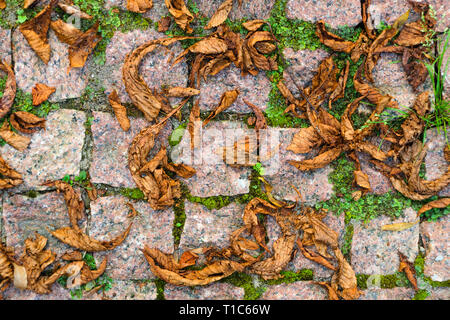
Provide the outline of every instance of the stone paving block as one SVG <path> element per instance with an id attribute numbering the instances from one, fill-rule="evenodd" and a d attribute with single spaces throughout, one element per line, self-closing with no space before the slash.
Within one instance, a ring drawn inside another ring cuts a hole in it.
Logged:
<path id="1" fill-rule="evenodd" d="M 392 274 L 398 271 L 399 263 L 398 251 L 402 252 L 408 259 L 409 261 L 413 263 L 418 253 L 419 229 L 419 225 L 417 224 L 408 229 L 400 231 L 385 231 L 381 230 L 382 225 L 404 222 L 412 222 L 416 220 L 416 212 L 411 208 L 406 208 L 404 212 L 404 217 L 396 219 L 393 222 L 389 217 L 383 216 L 374 219 L 366 224 L 359 222 L 354 222 L 354 231 L 351 252 L 351 259 L 353 270 L 358 274 L 380 275 L 387 274 Z"/>
<path id="2" fill-rule="evenodd" d="M 82 299 L 85 300 L 156 300 L 157 294 L 157 290 L 155 285 L 153 282 L 141 281 L 132 281 L 114 280 L 111 289 L 105 292 L 88 293 L 84 293 Z"/>
<path id="3" fill-rule="evenodd" d="M 131 102 L 122 79 L 122 68 L 126 55 L 139 46 L 152 40 L 160 38 L 166 38 L 165 34 L 150 30 L 136 30 L 126 33 L 116 32 L 106 49 L 106 59 L 105 68 L 111 71 L 102 79 L 103 87 L 106 88 L 105 92 L 108 96 L 112 90 L 116 89 L 122 102 Z M 182 52 L 181 44 L 177 42 L 168 47 L 158 47 L 144 58 L 140 65 L 140 74 L 149 87 L 161 90 L 161 86 L 176 86 L 187 87 L 188 68 L 185 60 L 171 68 L 173 58 Z M 170 102 L 178 101 L 174 99 Z"/>
<path id="4" fill-rule="evenodd" d="M 327 268 L 304 257 L 299 249 L 292 260 L 288 265 L 286 269 L 297 272 L 303 269 L 311 269 L 314 273 L 314 279 L 330 279 L 334 272 Z M 333 213 L 329 213 L 323 220 L 324 223 L 339 234 L 339 244 L 342 249 L 345 231 L 345 218 L 342 213 L 340 217 L 336 217 Z M 274 241 L 281 236 L 281 230 L 279 226 L 273 218 L 269 216 L 267 219 L 266 226 L 267 235 L 269 239 L 268 247 L 272 248 Z M 332 255 L 334 253 L 328 252 Z"/>
<path id="5" fill-rule="evenodd" d="M 299 282 L 269 286 L 262 296 L 260 300 L 326 300 L 328 296 L 326 289 L 322 285 L 315 284 L 311 281 L 297 281 Z"/>
<path id="6" fill-rule="evenodd" d="M 428 147 L 428 151 L 424 161 L 425 165 L 426 176 L 427 180 L 432 180 L 437 179 L 446 173 L 449 165 L 445 159 L 443 150 L 446 145 L 446 140 L 443 132 L 436 129 L 431 129 L 426 132 L 427 142 L 429 143 Z M 450 197 L 450 184 L 438 193 L 439 197 Z M 450 134 L 448 134 L 446 139 L 450 139 Z"/>
<path id="7" fill-rule="evenodd" d="M 11 284 L 4 292 L 0 293 L 3 297 L 4 300 L 71 300 L 71 296 L 70 291 L 63 287 L 59 283 L 54 283 L 51 288 L 52 292 L 48 294 L 38 294 L 30 290 L 23 290 L 16 288 Z"/>
<path id="8" fill-rule="evenodd" d="M 59 241 L 50 234 L 47 229 L 53 230 L 70 225 L 67 208 L 63 195 L 55 192 L 51 192 L 32 198 L 21 195 L 8 195 L 6 192 L 3 196 L 3 222 L 7 245 L 15 248 L 16 256 L 20 257 L 23 251 L 23 247 L 24 240 L 30 237 L 34 238 L 35 231 L 48 239 L 47 248 L 60 255 L 67 251 L 70 247 Z"/>
<path id="9" fill-rule="evenodd" d="M 92 122 L 91 129 L 94 143 L 93 158 L 90 168 L 90 175 L 93 183 L 100 183 L 118 187 L 135 188 L 136 186 L 129 171 L 128 164 L 128 150 L 134 138 L 141 130 L 151 124 L 142 118 L 130 118 L 131 127 L 128 132 L 123 131 L 114 115 L 102 112 L 93 112 L 94 119 Z M 168 147 L 168 138 L 172 129 L 172 127 L 169 121 L 156 140 L 155 146 L 151 152 L 150 157 L 156 154 L 162 145 Z"/>
<path id="10" fill-rule="evenodd" d="M 49 101 L 54 102 L 62 101 L 68 99 L 81 97 L 88 82 L 88 68 L 89 60 L 83 68 L 74 68 L 68 71 L 70 65 L 68 55 L 68 45 L 63 43 L 58 40 L 54 32 L 50 29 L 48 37 L 52 52 L 50 61 L 47 65 L 39 58 L 30 46 L 18 28 L 13 33 L 13 52 L 15 65 L 14 69 L 17 83 L 17 87 L 30 94 L 36 83 L 43 83 L 51 87 L 55 87 L 56 91 L 50 96 Z"/>
<path id="11" fill-rule="evenodd" d="M 371 288 L 363 291 L 363 294 L 357 300 L 410 300 L 414 297 L 415 291 L 411 288 L 404 288 L 396 287 L 398 288 L 387 289 L 375 288 Z"/>
<path id="12" fill-rule="evenodd" d="M 269 154 L 273 155 L 270 159 L 261 161 L 264 171 L 263 175 L 266 179 L 274 188 L 273 195 L 284 200 L 294 201 L 298 200 L 298 196 L 292 185 L 293 185 L 299 190 L 307 204 L 311 205 L 319 201 L 326 200 L 333 195 L 332 186 L 328 181 L 328 176 L 332 170 L 330 165 L 316 170 L 308 171 L 301 171 L 287 162 L 290 160 L 303 160 L 317 154 L 317 151 L 310 154 L 296 154 L 285 149 L 290 145 L 294 135 L 300 129 L 290 129 L 270 128 L 260 133 L 260 156 L 264 157 Z"/>
<path id="13" fill-rule="evenodd" d="M 412 108 L 412 107 L 417 96 L 408 82 L 407 77 L 401 62 L 401 55 L 393 53 L 382 53 L 376 65 L 373 70 L 374 86 L 384 93 L 392 96 L 399 104 L 400 108 Z M 432 97 L 432 90 L 429 76 L 424 83 L 418 87 L 418 92 L 429 91 Z"/>
<path id="14" fill-rule="evenodd" d="M 270 13 L 276 1 L 274 0 L 254 0 L 250 1 L 242 1 L 242 5 L 240 7 L 237 1 L 233 1 L 233 7 L 228 17 L 232 20 L 236 20 L 246 18 L 249 20 L 256 19 L 267 19 L 270 17 Z M 212 16 L 223 2 L 223 0 L 193 0 L 194 3 L 196 3 L 201 12 L 209 18 Z"/>
<path id="15" fill-rule="evenodd" d="M 448 215 L 435 222 L 424 222 L 420 224 L 420 229 L 421 237 L 425 247 L 426 251 L 425 267 L 424 272 L 425 276 L 429 276 L 434 281 L 445 281 L 450 279 L 450 262 L 449 255 L 450 243 L 448 239 L 448 235 L 450 231 L 450 219 Z"/>
<path id="16" fill-rule="evenodd" d="M 21 152 L 8 145 L 0 147 L 0 153 L 5 160 L 16 170 L 21 173 L 24 181 L 22 185 L 18 186 L 15 190 L 36 189 L 46 189 L 40 185 L 46 181 L 61 179 L 66 175 L 78 175 L 80 171 L 80 166 L 84 142 L 85 132 L 84 124 L 86 120 L 85 113 L 80 111 L 62 109 L 50 113 L 47 118 L 46 126 L 46 130 L 40 130 L 31 135 L 31 143 L 25 151 Z"/>
<path id="17" fill-rule="evenodd" d="M 425 299 L 428 300 L 450 300 L 450 288 L 446 287 L 441 287 L 443 288 L 432 288 L 430 291 L 430 295 Z"/>
<path id="18" fill-rule="evenodd" d="M 181 251 L 191 250 L 196 248 L 212 246 L 220 248 L 225 248 L 229 246 L 229 238 L 232 232 L 243 226 L 242 216 L 244 211 L 245 206 L 240 204 L 232 203 L 227 206 L 217 210 L 208 210 L 205 206 L 185 201 L 185 209 L 186 219 L 183 232 L 180 239 L 180 243 L 179 247 Z"/>
<path id="19" fill-rule="evenodd" d="M 169 13 L 166 6 L 164 1 L 163 0 L 159 0 L 157 1 L 153 1 L 153 7 L 148 11 L 142 14 L 143 16 L 144 17 L 150 19 L 155 22 L 160 21 L 161 17 L 169 15 Z M 104 7 L 107 9 L 111 9 L 115 7 L 117 7 L 122 10 L 127 10 L 126 6 L 127 4 L 127 0 L 105 0 L 104 3 Z"/>
<path id="20" fill-rule="evenodd" d="M 4 29 L 0 28 L 0 60 L 4 60 L 10 64 L 11 64 L 11 30 L 7 29 Z"/>
<path id="21" fill-rule="evenodd" d="M 407 0 L 372 0 L 368 10 L 370 19 L 369 20 L 369 26 L 379 28 L 383 22 L 389 25 L 393 24 L 395 20 L 411 8 Z M 427 2 L 434 8 L 438 22 L 436 29 L 439 32 L 443 32 L 450 24 L 450 5 L 448 1 L 444 0 L 428 0 Z M 411 10 L 409 20 L 409 22 L 415 21 L 421 17 L 412 10 Z M 412 2 L 425 2 L 420 0 L 415 0 Z"/>
<path id="22" fill-rule="evenodd" d="M 165 286 L 164 291 L 165 299 L 168 300 L 243 300 L 244 296 L 244 289 L 239 287 L 224 283 L 215 283 L 206 286 L 188 287 L 181 287 L 168 284 Z"/>
<path id="23" fill-rule="evenodd" d="M 173 253 L 173 237 L 172 233 L 174 217 L 172 208 L 161 211 L 155 211 L 151 209 L 149 204 L 145 202 L 137 202 L 133 203 L 134 207 L 140 214 L 132 220 L 127 217 L 129 209 L 126 205 L 130 200 L 122 196 L 109 196 L 100 198 L 91 203 L 91 218 L 89 226 L 89 235 L 99 240 L 108 240 L 115 237 L 122 232 L 128 227 L 129 223 L 133 221 L 133 225 L 128 236 L 122 244 L 111 251 L 107 252 L 100 252 L 95 255 L 97 261 L 101 261 L 105 255 L 108 257 L 108 265 L 106 271 L 111 278 L 120 280 L 141 279 L 153 278 L 148 264 L 140 250 L 146 245 L 153 248 L 157 248 L 167 253 Z"/>
<path id="24" fill-rule="evenodd" d="M 192 151 L 190 145 L 190 133 L 186 130 L 180 143 L 174 147 L 171 153 L 171 158 L 174 163 L 184 163 L 193 167 L 197 170 L 196 174 L 192 177 L 188 179 L 182 179 L 187 185 L 192 195 L 195 196 L 205 197 L 222 195 L 227 196 L 248 193 L 250 184 L 249 177 L 251 171 L 251 167 L 234 167 L 224 164 L 222 156 L 222 150 L 226 145 L 232 146 L 234 141 L 239 141 L 247 135 L 252 141 L 256 141 L 256 134 L 253 130 L 245 129 L 243 122 L 219 121 L 212 121 L 202 129 L 199 135 L 201 144 Z"/>
<path id="25" fill-rule="evenodd" d="M 332 27 L 335 28 L 346 25 L 351 26 L 356 26 L 362 21 L 361 12 L 361 2 L 357 0 L 340 0 L 336 1 L 318 0 L 314 1 L 308 0 L 288 0 L 286 8 L 286 14 L 289 19 L 299 19 L 315 23 L 320 20 L 323 20 Z"/>
<path id="26" fill-rule="evenodd" d="M 213 76 L 209 76 L 206 82 L 202 80 L 200 87 L 201 92 L 199 96 L 200 102 L 200 109 L 203 111 L 209 111 L 213 110 L 219 105 L 222 94 L 226 91 L 237 89 L 241 92 L 236 100 L 225 112 L 252 113 L 251 109 L 244 103 L 244 99 L 251 103 L 257 105 L 260 109 L 265 110 L 269 101 L 269 96 L 272 86 L 264 71 L 261 71 L 255 76 L 250 75 L 242 76 L 240 69 L 232 65 Z"/>
<path id="27" fill-rule="evenodd" d="M 444 56 L 442 60 L 442 74 L 444 78 L 444 82 L 443 99 L 446 100 L 450 100 L 450 47 L 450 39 L 446 50 L 445 51 Z M 440 54 L 444 51 L 446 38 L 445 39 L 445 34 L 439 38 L 442 40 L 438 48 L 438 53 Z M 444 74 L 445 68 L 446 64 L 447 65 L 447 69 L 446 74 Z"/>

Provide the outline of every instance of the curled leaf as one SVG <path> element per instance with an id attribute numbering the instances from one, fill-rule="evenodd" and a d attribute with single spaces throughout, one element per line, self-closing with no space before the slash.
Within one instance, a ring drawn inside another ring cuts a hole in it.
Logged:
<path id="1" fill-rule="evenodd" d="M 53 87 L 50 87 L 46 85 L 41 83 L 37 83 L 33 88 L 32 91 L 33 105 L 36 106 L 48 100 L 49 96 L 57 90 Z"/>
<path id="2" fill-rule="evenodd" d="M 182 87 L 169 87 L 171 88 L 166 88 L 162 91 L 166 96 L 173 97 L 187 97 L 194 96 L 200 94 L 200 90 L 194 88 L 186 87 L 188 88 Z"/>
<path id="3" fill-rule="evenodd" d="M 30 113 L 23 111 L 17 111 L 12 114 L 10 118 L 10 122 L 13 128 L 23 133 L 33 133 L 36 129 L 41 128 L 45 128 L 45 124 L 46 120 L 38 117 Z"/>
<path id="4" fill-rule="evenodd" d="M 31 139 L 25 136 L 20 135 L 15 132 L 11 131 L 9 125 L 8 121 L 5 121 L 3 125 L 0 129 L 0 137 L 13 147 L 19 151 L 23 151 L 27 148 L 31 141 Z"/>
<path id="5" fill-rule="evenodd" d="M 216 11 L 213 15 L 205 28 L 206 29 L 210 29 L 218 26 L 225 22 L 232 8 L 233 4 L 233 0 L 224 0 L 223 2 Z"/>
<path id="6" fill-rule="evenodd" d="M 203 126 L 205 126 L 220 113 L 229 108 L 236 100 L 239 94 L 239 90 L 235 89 L 233 90 L 227 91 L 222 94 L 219 105 L 216 108 L 203 122 Z"/>
<path id="7" fill-rule="evenodd" d="M 119 99 L 119 97 L 116 90 L 113 90 L 109 96 L 108 97 L 109 102 L 113 109 L 115 115 L 121 127 L 124 131 L 128 131 L 130 128 L 130 122 L 128 118 L 127 113 L 126 107 L 122 105 Z"/>
<path id="8" fill-rule="evenodd" d="M 127 0 L 127 10 L 138 13 L 144 13 L 149 10 L 153 7 L 153 1 L 151 0 Z"/>
<path id="9" fill-rule="evenodd" d="M 94 49 L 98 43 L 103 38 L 97 34 L 98 24 L 95 25 L 82 34 L 82 35 L 69 46 L 69 59 L 71 68 L 81 68 L 84 66 L 89 55 Z"/>
<path id="10" fill-rule="evenodd" d="M 0 61 L 0 70 L 4 71 L 7 75 L 7 80 L 5 84 L 5 88 L 3 94 L 3 95 L 0 99 L 0 119 L 2 119 L 10 110 L 14 102 L 15 97 L 16 93 L 16 80 L 14 72 L 10 65 L 4 61 Z"/>
<path id="11" fill-rule="evenodd" d="M 421 207 L 417 214 L 418 216 L 434 208 L 445 208 L 449 206 L 450 206 L 450 198 L 442 198 L 430 202 L 426 204 Z"/>
<path id="12" fill-rule="evenodd" d="M 184 0 L 165 0 L 165 4 L 168 9 L 170 13 L 174 18 L 175 22 L 179 25 L 180 28 L 188 33 L 192 33 L 192 29 L 189 25 L 194 18 L 194 17 L 185 4 Z"/>
<path id="13" fill-rule="evenodd" d="M 417 283 L 415 268 L 414 264 L 408 261 L 406 256 L 399 251 L 398 250 L 399 260 L 400 258 L 399 271 L 401 272 L 403 271 L 406 275 L 406 276 L 416 291 L 420 290 L 419 289 Z"/>
<path id="14" fill-rule="evenodd" d="M 12 188 L 19 185 L 23 182 L 21 174 L 16 171 L 9 166 L 4 159 L 0 156 L 0 190 L 5 189 Z"/>
<path id="15" fill-rule="evenodd" d="M 245 22 L 241 25 L 249 31 L 254 31 L 258 30 L 261 26 L 265 24 L 267 22 L 264 20 L 252 20 Z"/>

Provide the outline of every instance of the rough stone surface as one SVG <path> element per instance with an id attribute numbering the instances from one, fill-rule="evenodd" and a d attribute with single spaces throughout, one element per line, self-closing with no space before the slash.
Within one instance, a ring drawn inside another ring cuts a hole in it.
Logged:
<path id="1" fill-rule="evenodd" d="M 128 226 L 130 222 L 134 223 L 128 236 L 122 244 L 111 251 L 96 254 L 96 260 L 101 260 L 104 256 L 108 256 L 107 274 L 114 279 L 124 280 L 133 279 L 145 279 L 153 277 L 147 262 L 140 250 L 146 245 L 153 248 L 157 248 L 167 253 L 173 253 L 173 237 L 172 232 L 174 217 L 173 212 L 171 208 L 163 211 L 153 211 L 147 202 L 139 202 L 133 203 L 134 207 L 140 214 L 132 220 L 127 217 L 130 211 L 126 204 L 130 200 L 122 196 L 111 196 L 100 198 L 91 203 L 91 217 L 89 231 L 89 235 L 99 240 L 108 240 L 115 237 L 124 231 Z"/>
<path id="2" fill-rule="evenodd" d="M 317 0 L 288 0 L 286 10 L 287 17 L 290 19 L 299 19 L 316 23 L 318 20 L 323 20 L 334 28 L 347 25 L 350 26 L 356 26 L 362 21 L 361 12 L 361 3 L 357 0 L 339 0 L 335 1 Z"/>
<path id="3" fill-rule="evenodd" d="M 310 281 L 300 281 L 292 283 L 276 285 L 270 286 L 264 293 L 261 298 L 261 300 L 326 300 L 328 296 L 326 290 L 323 286 L 316 284 Z"/>
<path id="4" fill-rule="evenodd" d="M 116 32 L 106 49 L 106 60 L 105 67 L 111 70 L 109 76 L 103 79 L 103 85 L 106 89 L 105 93 L 109 95 L 112 90 L 116 89 L 122 102 L 131 102 L 122 79 L 122 67 L 127 54 L 139 46 L 149 41 L 167 36 L 163 33 L 159 33 L 153 30 L 135 30 L 127 33 Z M 160 90 L 162 86 L 179 86 L 186 87 L 187 83 L 188 69 L 186 62 L 183 61 L 171 68 L 171 60 L 183 50 L 178 42 L 168 47 L 158 47 L 152 52 L 147 55 L 142 61 L 139 68 L 141 75 L 150 88 L 155 88 Z"/>
<path id="5" fill-rule="evenodd" d="M 316 280 L 330 278 L 333 274 L 335 272 L 327 268 L 304 257 L 302 253 L 298 250 L 292 261 L 291 261 L 287 267 L 287 269 L 297 272 L 303 269 L 311 269 L 314 273 L 314 277 Z M 337 217 L 330 212 L 323 220 L 324 223 L 333 230 L 337 232 L 339 236 L 339 243 L 341 247 L 342 247 L 345 230 L 345 224 L 344 220 L 345 218 L 343 214 L 339 217 Z M 268 238 L 270 239 L 268 243 L 268 247 L 272 248 L 274 241 L 281 236 L 281 230 L 279 226 L 276 222 L 272 217 L 268 217 L 266 225 Z M 329 253 L 333 255 L 330 251 Z"/>
<path id="6" fill-rule="evenodd" d="M 62 194 L 52 192 L 46 194 L 40 195 L 35 198 L 31 198 L 21 195 L 13 195 L 3 194 L 3 222 L 6 238 L 6 244 L 15 248 L 16 255 L 20 256 L 22 253 L 24 240 L 30 237 L 34 238 L 35 231 L 48 239 L 47 248 L 58 254 L 64 253 L 69 247 L 52 236 L 46 229 L 53 230 L 70 225 L 67 208 Z"/>
<path id="7" fill-rule="evenodd" d="M 289 65 L 284 72 L 283 76 L 285 80 L 286 85 L 297 98 L 301 97 L 296 86 L 291 79 L 290 75 L 292 75 L 296 84 L 302 88 L 305 88 L 311 85 L 312 79 L 316 73 L 321 61 L 328 57 L 329 53 L 321 49 L 313 50 L 301 50 L 295 51 L 291 48 L 285 48 L 283 51 L 284 58 Z"/>
<path id="8" fill-rule="evenodd" d="M 215 76 L 209 76 L 206 82 L 202 81 L 200 88 L 201 92 L 199 97 L 200 101 L 200 110 L 207 111 L 213 110 L 219 105 L 222 94 L 226 91 L 237 89 L 241 92 L 236 100 L 225 112 L 250 113 L 251 109 L 244 103 L 244 99 L 251 103 L 255 104 L 263 110 L 265 110 L 269 101 L 269 96 L 272 86 L 269 80 L 266 76 L 264 72 L 260 72 L 255 76 L 250 75 L 242 76 L 240 69 L 233 65 L 221 71 Z"/>
<path id="9" fill-rule="evenodd" d="M 399 263 L 398 251 L 402 252 L 408 259 L 408 261 L 414 261 L 418 253 L 419 229 L 419 225 L 417 224 L 408 229 L 400 231 L 385 231 L 381 230 L 382 225 L 404 222 L 412 222 L 416 220 L 416 213 L 411 207 L 404 210 L 404 216 L 393 221 L 388 217 L 382 216 L 374 219 L 366 224 L 359 222 L 354 222 L 354 232 L 351 251 L 351 260 L 353 269 L 356 273 L 373 275 L 392 274 L 398 271 Z"/>
<path id="10" fill-rule="evenodd" d="M 66 99 L 77 98 L 81 96 L 87 85 L 88 79 L 88 61 L 83 68 L 74 68 L 67 72 L 70 65 L 68 55 L 68 46 L 58 40 L 55 34 L 51 29 L 49 32 L 49 43 L 52 49 L 51 58 L 47 65 L 39 58 L 30 46 L 20 31 L 16 29 L 13 34 L 13 50 L 15 65 L 14 69 L 18 88 L 30 94 L 36 83 L 42 83 L 57 89 L 50 97 L 48 101 L 55 102 L 62 101 Z"/>
<path id="11" fill-rule="evenodd" d="M 224 195 L 228 196 L 248 193 L 250 182 L 249 180 L 250 168 L 246 167 L 237 168 L 224 164 L 222 156 L 222 150 L 226 145 L 232 146 L 234 141 L 241 141 L 246 134 L 255 142 L 255 131 L 245 130 L 242 122 L 220 121 L 212 121 L 206 126 L 202 130 L 199 136 L 201 143 L 192 151 L 190 145 L 190 133 L 186 130 L 180 143 L 174 147 L 171 156 L 172 161 L 176 163 L 184 163 L 194 167 L 197 171 L 193 177 L 184 180 L 193 196 L 207 197 L 211 196 Z"/>
<path id="12" fill-rule="evenodd" d="M 292 201 L 298 200 L 298 194 L 292 186 L 293 185 L 299 190 L 307 204 L 311 205 L 319 201 L 326 200 L 332 196 L 332 185 L 328 181 L 328 176 L 332 169 L 329 165 L 323 168 L 311 171 L 301 171 L 287 162 L 290 160 L 304 160 L 318 153 L 313 151 L 312 154 L 296 154 L 291 151 L 285 150 L 290 144 L 294 135 L 300 129 L 288 129 L 270 128 L 260 134 L 260 155 L 265 155 L 269 154 L 273 155 L 270 159 L 261 161 L 264 169 L 264 176 L 269 183 L 274 187 L 273 195 L 282 199 Z"/>
<path id="13" fill-rule="evenodd" d="M 444 100 L 450 100 L 450 47 L 450 39 L 446 50 L 445 51 L 442 64 L 442 74 L 444 78 L 444 85 L 443 96 Z M 439 54 L 443 52 L 444 51 L 446 38 L 445 37 L 444 35 L 440 37 L 442 42 L 440 43 L 439 50 Z M 445 74 L 444 75 L 446 65 L 447 65 L 447 69 Z"/>
<path id="14" fill-rule="evenodd" d="M 417 96 L 408 82 L 407 77 L 401 62 L 401 55 L 393 53 L 382 53 L 376 65 L 373 70 L 374 86 L 384 93 L 391 95 L 399 104 L 400 108 L 410 108 L 412 107 Z M 432 92 L 429 76 L 424 83 L 418 87 L 418 92 L 428 91 Z"/>
<path id="15" fill-rule="evenodd" d="M 169 15 L 169 13 L 166 6 L 164 1 L 160 0 L 156 1 L 153 1 L 153 7 L 149 10 L 141 15 L 145 16 L 144 17 L 152 20 L 156 23 L 161 17 Z M 104 3 L 105 8 L 110 9 L 114 7 L 117 7 L 123 10 L 126 10 L 127 0 L 105 0 Z"/>
<path id="16" fill-rule="evenodd" d="M 441 218 L 436 222 L 424 222 L 420 224 L 420 229 L 422 240 L 426 249 L 426 254 L 424 274 L 430 277 L 434 281 L 445 281 L 450 279 L 450 270 L 449 247 L 449 241 L 447 236 L 450 231 L 450 219 L 448 215 Z"/>
<path id="17" fill-rule="evenodd" d="M 242 4 L 239 8 L 238 2 L 234 0 L 233 7 L 229 15 L 230 20 L 235 20 L 245 18 L 249 20 L 256 19 L 265 19 L 269 18 L 271 10 L 276 1 L 274 0 L 254 0 L 250 1 L 242 1 Z M 194 3 L 196 3 L 201 12 L 209 18 L 212 16 L 223 2 L 223 0 L 193 0 Z"/>
<path id="18" fill-rule="evenodd" d="M 447 170 L 449 165 L 445 159 L 443 150 L 446 145 L 446 140 L 442 130 L 438 133 L 437 129 L 431 129 L 426 132 L 428 147 L 428 151 L 424 161 L 425 165 L 426 173 L 426 179 L 431 180 L 437 179 L 443 175 Z M 439 192 L 439 196 L 444 197 L 450 196 L 450 185 L 445 188 Z M 450 139 L 450 134 L 448 134 L 447 138 Z"/>
<path id="19" fill-rule="evenodd" d="M 90 174 L 92 182 L 106 184 L 116 187 L 136 188 L 136 186 L 129 171 L 128 164 L 128 150 L 134 138 L 141 130 L 150 124 L 144 119 L 130 118 L 131 127 L 128 132 L 123 131 L 114 115 L 102 112 L 93 112 L 94 119 L 91 126 L 94 144 L 93 155 L 93 159 L 90 168 Z M 172 129 L 170 121 L 161 132 L 156 141 L 155 146 L 149 156 L 155 155 L 160 149 L 161 145 L 168 146 L 168 137 Z"/>
<path id="20" fill-rule="evenodd" d="M 450 288 L 446 287 L 441 287 L 443 288 L 434 288 L 429 291 L 431 291 L 429 296 L 425 299 L 428 300 L 450 300 Z"/>
<path id="21" fill-rule="evenodd" d="M 369 17 L 369 26 L 379 28 L 383 22 L 391 26 L 395 20 L 411 8 L 407 0 L 372 0 L 368 9 Z M 449 2 L 445 0 L 428 0 L 427 2 L 435 9 L 438 22 L 436 30 L 442 33 L 450 24 L 450 13 L 449 15 L 450 7 Z M 409 21 L 414 21 L 421 17 L 411 9 Z M 420 0 L 419 0 L 413 2 L 425 2 Z"/>
<path id="22" fill-rule="evenodd" d="M 85 133 L 85 129 L 83 125 L 86 121 L 86 117 L 84 112 L 72 110 L 57 110 L 48 115 L 46 123 L 46 130 L 41 130 L 31 135 L 31 143 L 25 151 L 21 152 L 8 145 L 0 147 L 0 153 L 5 160 L 23 176 L 24 183 L 15 189 L 21 190 L 33 188 L 38 189 L 46 189 L 40 186 L 44 181 L 61 179 L 66 175 L 78 175 L 80 170 L 81 155 L 84 142 Z"/>
<path id="23" fill-rule="evenodd" d="M 358 300 L 411 300 L 415 295 L 414 289 L 410 288 L 404 288 L 396 287 L 398 288 L 387 289 L 375 288 L 371 288 L 363 291 L 363 293 Z"/>
<path id="24" fill-rule="evenodd" d="M 4 29 L 0 28 L 0 60 L 4 60 L 10 64 L 11 64 L 11 31 L 7 29 Z"/>
<path id="25" fill-rule="evenodd" d="M 244 289 L 239 287 L 224 283 L 215 283 L 207 286 L 189 287 L 180 287 L 168 284 L 164 287 L 164 293 L 166 300 L 242 300 L 244 297 Z"/>
<path id="26" fill-rule="evenodd" d="M 92 294 L 86 293 L 83 294 L 83 300 L 148 300 L 156 300 L 157 294 L 156 286 L 153 282 L 141 281 L 130 281 L 114 280 L 113 284 L 111 289 L 105 292 L 101 292 Z"/>
<path id="27" fill-rule="evenodd" d="M 200 204 L 196 204 L 186 201 L 185 206 L 186 219 L 183 232 L 180 239 L 180 250 L 184 251 L 203 247 L 212 246 L 220 248 L 224 248 L 229 246 L 229 238 L 232 232 L 243 226 L 242 216 L 244 211 L 244 205 L 240 205 L 233 203 L 227 206 L 217 210 L 209 210 L 204 206 Z"/>
<path id="28" fill-rule="evenodd" d="M 52 292 L 49 294 L 37 294 L 30 290 L 23 290 L 15 288 L 13 285 L 10 285 L 8 289 L 1 293 L 5 300 L 70 300 L 71 296 L 70 291 L 66 289 L 56 282 L 51 288 Z"/>

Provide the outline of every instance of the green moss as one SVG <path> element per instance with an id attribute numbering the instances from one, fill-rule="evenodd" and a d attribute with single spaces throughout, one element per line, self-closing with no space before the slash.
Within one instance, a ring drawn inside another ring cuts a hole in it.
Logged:
<path id="1" fill-rule="evenodd" d="M 282 278 L 274 280 L 268 280 L 267 279 L 266 284 L 271 285 L 276 285 L 286 283 L 291 283 L 299 281 L 308 281 L 313 280 L 313 270 L 309 269 L 303 269 L 297 272 L 289 271 L 281 271 L 280 273 L 282 277 Z"/>
<path id="2" fill-rule="evenodd" d="M 352 224 L 348 224 L 346 227 L 346 228 L 344 236 L 344 243 L 342 247 L 341 246 L 341 250 L 344 256 L 348 261 L 349 259 L 349 258 L 351 250 L 352 242 L 354 231 L 354 227 Z"/>
<path id="3" fill-rule="evenodd" d="M 163 280 L 159 279 L 153 280 L 157 290 L 157 296 L 156 300 L 165 300 L 164 292 L 164 288 L 166 284 Z"/>
<path id="4" fill-rule="evenodd" d="M 228 277 L 221 280 L 220 282 L 230 284 L 244 289 L 244 300 L 256 300 L 261 297 L 265 290 L 265 288 L 261 287 L 256 288 L 253 283 L 252 277 L 248 274 L 236 272 Z"/>
<path id="5" fill-rule="evenodd" d="M 26 195 L 27 197 L 31 198 L 35 198 L 39 195 L 38 194 L 35 190 L 31 190 L 27 192 Z"/>
<path id="6" fill-rule="evenodd" d="M 403 273 L 398 272 L 390 275 L 379 275 L 380 285 L 381 289 L 389 289 L 397 287 L 411 287 L 411 284 Z M 367 282 L 371 276 L 363 274 L 356 274 L 357 281 L 357 285 L 359 289 L 364 290 L 368 289 Z"/>
<path id="7" fill-rule="evenodd" d="M 175 216 L 174 223 L 173 232 L 174 242 L 176 246 L 180 243 L 180 238 L 183 231 L 186 218 L 185 211 L 184 199 L 178 199 L 173 207 Z"/>
<path id="8" fill-rule="evenodd" d="M 418 290 L 415 294 L 415 295 L 412 300 L 425 300 L 430 294 L 427 290 L 423 289 Z"/>
<path id="9" fill-rule="evenodd" d="M 119 190 L 120 194 L 128 198 L 135 200 L 143 200 L 145 199 L 145 195 L 144 194 L 140 189 L 136 188 L 123 188 Z"/>
<path id="10" fill-rule="evenodd" d="M 195 196 L 193 196 L 189 193 L 186 197 L 189 202 L 202 204 L 210 210 L 217 209 L 217 210 L 230 204 L 232 201 L 231 197 L 225 196 L 213 196 L 204 198 Z"/>
<path id="11" fill-rule="evenodd" d="M 357 282 L 357 287 L 361 290 L 365 290 L 369 287 L 367 287 L 367 282 L 370 276 L 368 275 L 360 274 L 356 274 Z"/>
<path id="12" fill-rule="evenodd" d="M 433 280 L 429 277 L 424 277 L 424 280 L 429 283 L 432 287 L 450 287 L 450 280 L 442 281 L 435 281 Z"/>

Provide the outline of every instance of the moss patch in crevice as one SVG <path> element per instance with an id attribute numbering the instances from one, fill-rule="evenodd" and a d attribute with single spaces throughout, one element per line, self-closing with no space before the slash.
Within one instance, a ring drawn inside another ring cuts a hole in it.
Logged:
<path id="1" fill-rule="evenodd" d="M 244 289 L 244 300 L 255 300 L 259 299 L 266 289 L 265 287 L 255 287 L 254 284 L 253 279 L 249 274 L 238 272 L 236 272 L 226 278 L 219 281 L 222 283 L 227 283 Z"/>
<path id="2" fill-rule="evenodd" d="M 265 281 L 267 285 L 275 285 L 291 283 L 299 281 L 312 281 L 314 277 L 314 273 L 313 270 L 309 269 L 301 269 L 300 271 L 296 272 L 285 270 L 281 271 L 280 273 L 282 277 L 278 279 L 270 280 Z"/>
<path id="3" fill-rule="evenodd" d="M 165 289 L 166 282 L 160 279 L 155 279 L 154 281 L 155 287 L 156 285 L 157 295 L 156 300 L 166 300 L 164 294 L 164 287 Z"/>

